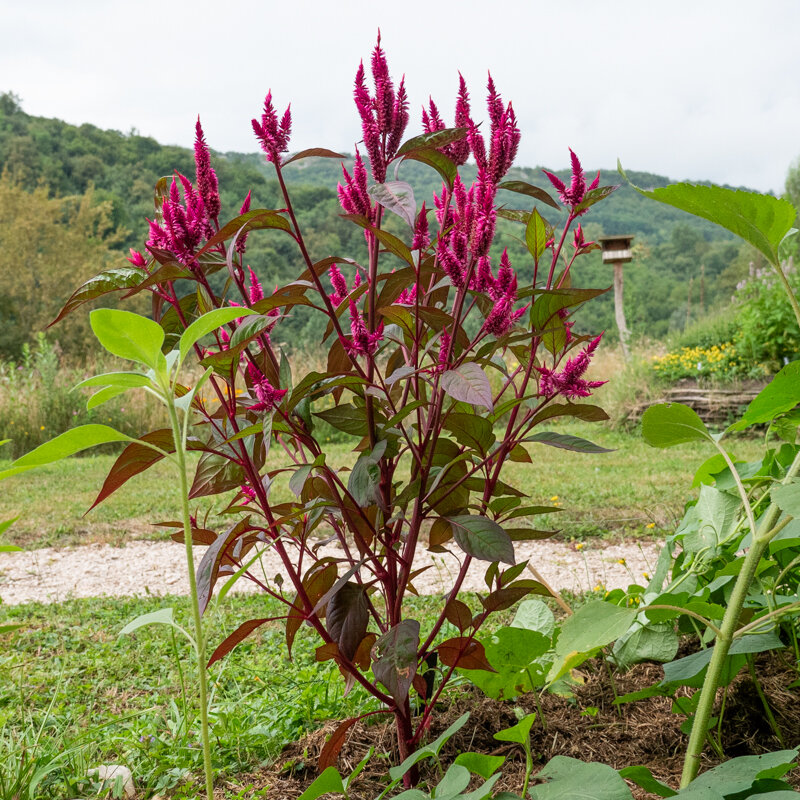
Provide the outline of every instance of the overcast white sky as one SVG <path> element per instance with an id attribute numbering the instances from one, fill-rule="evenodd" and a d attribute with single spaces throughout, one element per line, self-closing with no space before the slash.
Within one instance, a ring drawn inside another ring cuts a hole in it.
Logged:
<path id="1" fill-rule="evenodd" d="M 409 133 L 419 133 L 419 107 L 432 94 L 450 123 L 459 69 L 471 87 L 474 117 L 484 110 L 486 72 L 490 69 L 504 98 L 513 101 L 523 135 L 517 165 L 567 167 L 570 145 L 588 168 L 614 168 L 618 156 L 626 168 L 662 173 L 674 179 L 702 179 L 781 192 L 788 167 L 800 154 L 800 2 L 796 0 L 650 0 L 509 0 L 445 2 L 402 0 L 315 2 L 308 0 L 196 0 L 1 0 L 0 89 L 20 94 L 26 112 L 128 132 L 133 128 L 164 143 L 191 145 L 195 116 L 200 113 L 210 146 L 218 150 L 256 151 L 250 124 L 270 87 L 280 109 L 291 101 L 294 120 L 293 151 L 317 145 L 351 152 L 360 132 L 352 98 L 352 79 L 360 59 L 368 60 L 379 25 L 393 75 L 405 74 L 413 113 Z"/>

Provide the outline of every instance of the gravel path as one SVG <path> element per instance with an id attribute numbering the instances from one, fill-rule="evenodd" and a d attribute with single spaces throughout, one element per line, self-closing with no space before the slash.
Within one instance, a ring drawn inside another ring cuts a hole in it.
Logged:
<path id="1" fill-rule="evenodd" d="M 129 596 L 183 594 L 188 592 L 184 547 L 174 542 L 135 541 L 121 547 L 97 544 L 71 548 L 46 548 L 25 552 L 0 554 L 0 597 L 5 604 L 17 604 L 34 601 L 58 602 L 71 598 L 102 596 Z M 574 545 L 553 541 L 535 541 L 517 544 L 517 561 L 528 559 L 550 585 L 558 590 L 585 591 L 601 584 L 608 588 L 624 587 L 633 582 L 642 583 L 644 572 L 651 572 L 657 558 L 659 546 L 651 543 L 626 543 L 603 546 L 588 544 L 580 551 Z M 433 554 L 422 549 L 415 562 L 415 567 L 432 567 L 413 581 L 420 594 L 435 594 L 445 590 L 458 570 L 457 558 L 448 554 Z M 463 586 L 468 590 L 486 590 L 483 578 L 485 567 L 475 561 Z M 263 555 L 264 574 L 271 579 L 282 571 L 278 558 L 269 551 Z M 235 590 L 249 591 L 254 585 L 241 579 Z M 323 554 L 341 555 L 341 551 L 329 546 L 321 549 Z M 197 559 L 202 557 L 203 548 L 197 548 Z"/>

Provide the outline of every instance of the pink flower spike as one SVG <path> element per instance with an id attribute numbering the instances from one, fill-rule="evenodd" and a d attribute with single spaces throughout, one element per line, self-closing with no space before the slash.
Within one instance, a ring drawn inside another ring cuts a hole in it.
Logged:
<path id="1" fill-rule="evenodd" d="M 291 119 L 290 106 L 286 109 L 280 123 L 272 101 L 271 90 L 266 96 L 260 124 L 256 119 L 252 119 L 253 130 L 260 143 L 268 161 L 275 163 L 280 162 L 280 154 L 287 151 L 291 132 Z"/>
<path id="2" fill-rule="evenodd" d="M 240 485 L 240 491 L 243 496 L 242 503 L 244 506 L 256 500 L 256 493 L 254 489 L 248 485 Z"/>
<path id="3" fill-rule="evenodd" d="M 348 290 L 346 280 L 336 264 L 332 264 L 328 272 L 334 292 L 328 296 L 332 305 L 338 307 L 348 294 Z"/>
<path id="4" fill-rule="evenodd" d="M 253 268 L 248 267 L 249 273 L 249 301 L 251 306 L 255 304 L 264 298 L 262 286 L 259 280 L 252 269 Z"/>
<path id="5" fill-rule="evenodd" d="M 235 251 L 241 255 L 244 255 L 246 248 L 246 242 L 249 232 L 245 232 L 239 234 L 235 244 Z M 251 200 L 251 191 L 249 191 L 240 209 L 239 214 L 242 215 L 246 213 L 250 210 Z"/>
<path id="6" fill-rule="evenodd" d="M 425 202 L 423 202 L 417 217 L 411 246 L 411 250 L 425 250 L 430 244 L 430 237 Z"/>
<path id="7" fill-rule="evenodd" d="M 146 266 L 147 262 L 142 253 L 131 248 L 130 249 L 130 257 L 126 259 L 135 267 L 142 269 L 146 271 Z"/>
<path id="8" fill-rule="evenodd" d="M 376 331 L 372 333 L 368 332 L 362 316 L 355 304 L 351 299 L 349 306 L 351 323 L 351 341 L 344 340 L 343 344 L 350 353 L 357 355 L 373 355 L 377 349 L 379 343 L 383 337 L 383 322 Z"/>
<path id="9" fill-rule="evenodd" d="M 194 147 L 197 185 L 199 193 L 203 200 L 209 220 L 217 219 L 221 208 L 217 176 L 210 164 L 210 152 L 205 140 L 199 117 L 196 124 L 196 138 Z"/>
<path id="10" fill-rule="evenodd" d="M 253 385 L 253 390 L 257 399 L 259 401 L 248 408 L 253 411 L 270 411 L 276 408 L 286 394 L 287 390 L 276 389 L 260 371 L 250 362 L 248 365 L 248 373 Z"/>
<path id="11" fill-rule="evenodd" d="M 576 356 L 568 360 L 563 371 L 558 373 L 545 367 L 536 367 L 540 374 L 539 387 L 540 394 L 550 397 L 559 394 L 569 399 L 591 396 L 591 390 L 603 385 L 607 381 L 586 381 L 583 376 L 588 368 L 591 358 L 600 342 L 602 334 L 591 340 L 588 346 Z"/>

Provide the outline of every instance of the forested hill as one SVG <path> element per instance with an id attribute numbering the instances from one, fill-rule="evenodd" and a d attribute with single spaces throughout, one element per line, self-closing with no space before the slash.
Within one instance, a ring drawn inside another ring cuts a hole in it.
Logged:
<path id="1" fill-rule="evenodd" d="M 27 115 L 12 94 L 0 95 L 0 170 L 11 180 L 29 190 L 45 185 L 52 196 L 80 195 L 93 185 L 95 200 L 110 200 L 112 221 L 125 245 L 140 247 L 147 233 L 145 216 L 152 216 L 153 187 L 157 179 L 176 170 L 194 177 L 193 155 L 191 149 L 165 145 L 133 132 L 126 134 L 89 125 L 73 126 L 58 120 Z M 630 269 L 626 297 L 629 320 L 634 329 L 657 337 L 683 324 L 682 310 L 687 304 L 689 279 L 704 267 L 704 298 L 706 307 L 729 296 L 742 268 L 739 248 L 722 230 L 669 207 L 645 199 L 625 184 L 606 200 L 594 206 L 581 222 L 591 239 L 604 234 L 626 233 L 636 235 L 637 266 Z M 286 172 L 305 231 L 309 232 L 313 256 L 351 255 L 363 240 L 358 230 L 339 219 L 336 185 L 341 176 L 341 163 L 331 159 L 305 159 L 289 166 Z M 270 166 L 260 154 L 217 153 L 213 162 L 219 177 L 224 216 L 234 216 L 248 191 L 253 190 L 253 208 L 282 206 Z M 253 265 L 272 284 L 291 279 L 295 271 L 296 260 L 285 242 L 272 240 L 261 246 L 251 236 Z M 403 162 L 397 177 L 412 184 L 419 203 L 441 188 L 441 180 L 434 170 L 415 162 Z M 585 284 L 608 285 L 611 278 L 593 253 L 577 276 Z M 588 327 L 613 328 L 609 298 L 604 298 L 583 319 Z M 518 240 L 521 231 L 510 223 L 502 225 L 499 244 L 521 260 L 527 258 Z M 506 176 L 550 188 L 540 168 L 515 168 Z M 648 187 L 667 185 L 669 178 L 631 170 L 628 175 L 637 185 Z M 529 198 L 505 192 L 500 200 L 512 208 L 529 206 Z M 601 184 L 619 184 L 622 180 L 614 168 L 601 170 Z M 545 217 L 557 224 L 557 213 L 548 207 L 541 210 Z M 474 168 L 466 165 L 461 174 L 468 183 L 474 175 Z M 568 180 L 566 171 L 556 172 Z"/>

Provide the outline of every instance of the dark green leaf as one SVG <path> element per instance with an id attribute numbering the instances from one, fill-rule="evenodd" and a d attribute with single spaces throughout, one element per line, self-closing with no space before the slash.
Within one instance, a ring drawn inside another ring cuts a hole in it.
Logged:
<path id="1" fill-rule="evenodd" d="M 531 214 L 526 227 L 526 243 L 529 251 L 537 264 L 539 259 L 545 250 L 547 239 L 546 223 L 539 214 L 535 207 Z"/>
<path id="2" fill-rule="evenodd" d="M 595 453 L 613 452 L 612 449 L 604 448 L 589 441 L 572 435 L 545 431 L 525 437 L 524 441 L 542 443 L 550 446 L 577 452 L 594 454 Z"/>
<path id="3" fill-rule="evenodd" d="M 253 209 L 233 219 L 221 228 L 196 255 L 199 256 L 223 242 L 235 236 L 239 236 L 250 231 L 260 229 L 279 229 L 291 233 L 291 222 L 275 210 Z"/>
<path id="4" fill-rule="evenodd" d="M 513 565 L 515 561 L 514 546 L 508 534 L 495 522 L 483 516 L 469 515 L 460 515 L 446 518 L 452 527 L 455 541 L 464 552 L 471 556 L 480 560 L 492 562 L 500 562 Z"/>
<path id="5" fill-rule="evenodd" d="M 293 154 L 283 161 L 281 166 L 284 167 L 296 161 L 310 157 L 321 158 L 329 158 L 347 160 L 347 155 L 338 153 L 325 148 L 310 148 Z"/>
<path id="6" fill-rule="evenodd" d="M 536 186 L 523 181 L 513 180 L 503 182 L 498 185 L 498 189 L 504 189 L 513 192 L 529 196 L 541 201 L 554 208 L 560 210 L 559 204 L 544 190 Z"/>
<path id="7" fill-rule="evenodd" d="M 599 763 L 587 763 L 567 756 L 554 756 L 537 775 L 537 779 L 548 782 L 534 787 L 530 791 L 532 800 L 598 800 L 634 800 L 625 782 L 612 767 Z"/>
<path id="8" fill-rule="evenodd" d="M 412 138 L 403 143 L 397 152 L 396 157 L 402 157 L 416 150 L 432 148 L 439 148 L 463 139 L 467 136 L 468 130 L 466 127 L 456 127 L 422 134 Z"/>
<path id="9" fill-rule="evenodd" d="M 494 443 L 495 439 L 491 423 L 486 417 L 473 414 L 455 412 L 447 416 L 443 424 L 445 429 L 452 434 L 458 443 L 484 455 Z"/>
<path id="10" fill-rule="evenodd" d="M 54 325 L 79 306 L 91 300 L 109 293 L 136 286 L 146 278 L 146 274 L 140 269 L 124 267 L 105 271 L 91 278 L 81 285 L 68 299 L 56 318 L 47 327 Z"/>
<path id="11" fill-rule="evenodd" d="M 441 176 L 448 188 L 452 190 L 455 178 L 457 174 L 457 165 L 447 156 L 438 150 L 431 148 L 419 148 L 405 155 L 404 159 L 414 160 L 427 165 L 436 170 Z"/>

